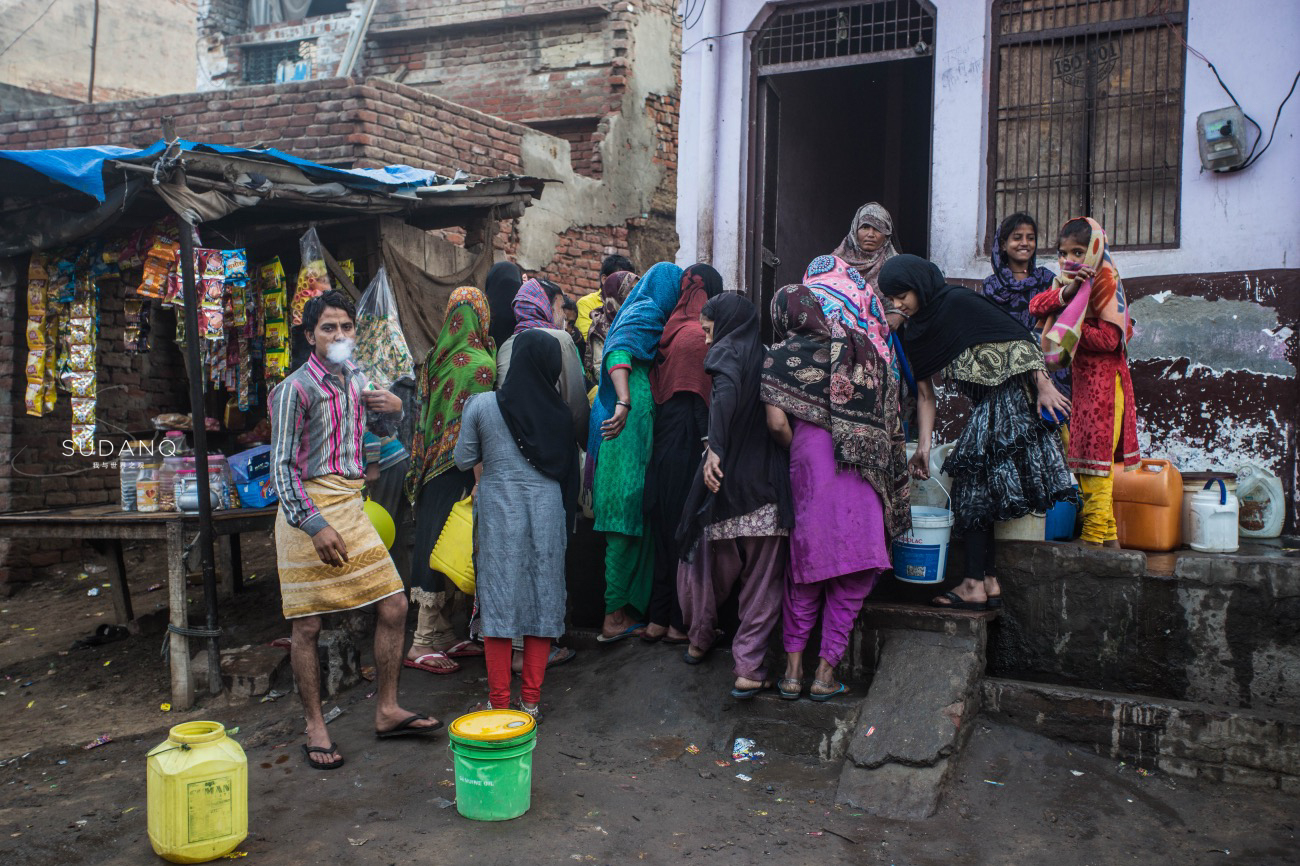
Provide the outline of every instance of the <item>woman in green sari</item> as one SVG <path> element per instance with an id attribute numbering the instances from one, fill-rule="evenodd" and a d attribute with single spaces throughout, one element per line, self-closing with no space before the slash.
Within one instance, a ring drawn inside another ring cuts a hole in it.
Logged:
<path id="1" fill-rule="evenodd" d="M 404 491 L 415 508 L 416 524 L 412 558 L 410 598 L 420 608 L 414 642 L 404 664 L 436 674 L 452 673 L 460 668 L 452 658 L 482 654 L 481 648 L 467 640 L 457 641 L 444 612 L 446 597 L 445 576 L 429 566 L 430 553 L 455 503 L 465 497 L 474 486 L 473 472 L 456 469 L 453 453 L 459 434 L 463 408 L 473 394 L 492 391 L 496 380 L 495 343 L 489 334 L 490 314 L 487 299 L 476 287 L 460 287 L 451 293 L 442 330 L 417 374 L 417 421 L 413 434 L 410 463 Z"/>
<path id="2" fill-rule="evenodd" d="M 664 261 L 649 269 L 624 301 L 606 336 L 599 389 L 592 408 L 588 444 L 588 458 L 594 461 L 593 500 L 596 530 L 606 533 L 606 613 L 599 642 L 611 642 L 642 632 L 653 579 L 653 541 L 645 534 L 643 506 L 647 464 L 652 451 L 655 406 L 648 375 L 656 356 L 665 321 L 676 305 L 681 291 L 682 269 Z"/>

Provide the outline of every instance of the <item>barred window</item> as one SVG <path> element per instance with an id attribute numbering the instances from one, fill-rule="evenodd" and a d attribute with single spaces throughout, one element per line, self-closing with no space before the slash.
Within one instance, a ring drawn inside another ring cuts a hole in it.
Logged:
<path id="1" fill-rule="evenodd" d="M 994 7 L 993 81 L 988 236 L 992 239 L 999 219 L 1019 210 L 1035 215 L 1041 230 L 1040 245 L 1070 218 L 1088 214 L 1105 226 L 1112 247 L 1135 249 L 1178 247 L 1184 68 L 1183 34 L 1187 0 L 999 0 Z"/>
<path id="2" fill-rule="evenodd" d="M 311 79 L 317 44 L 314 39 L 292 42 L 250 46 L 242 49 L 242 75 L 244 84 L 257 84 L 278 83 Z"/>
<path id="3" fill-rule="evenodd" d="M 755 43 L 756 57 L 759 75 L 923 56 L 934 43 L 934 9 L 929 3 L 916 0 L 875 0 L 852 4 L 819 3 L 782 10 L 767 22 Z"/>

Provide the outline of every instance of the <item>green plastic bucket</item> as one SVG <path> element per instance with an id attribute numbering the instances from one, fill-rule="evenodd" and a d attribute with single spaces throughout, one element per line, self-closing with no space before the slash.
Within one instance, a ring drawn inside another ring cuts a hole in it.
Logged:
<path id="1" fill-rule="evenodd" d="M 502 821 L 516 818 L 526 813 L 531 805 L 532 754 L 536 744 L 536 724 L 527 714 L 509 710 L 490 710 L 464 716 L 454 722 L 449 730 L 450 746 L 454 766 L 457 809 L 462 816 L 476 821 Z"/>

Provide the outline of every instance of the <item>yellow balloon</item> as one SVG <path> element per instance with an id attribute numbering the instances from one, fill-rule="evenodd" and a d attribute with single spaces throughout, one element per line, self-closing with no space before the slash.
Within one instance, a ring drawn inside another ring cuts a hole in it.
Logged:
<path id="1" fill-rule="evenodd" d="M 383 507 L 372 500 L 366 500 L 364 504 L 364 510 L 372 523 L 385 547 L 390 550 L 395 540 L 396 529 L 393 519 Z"/>

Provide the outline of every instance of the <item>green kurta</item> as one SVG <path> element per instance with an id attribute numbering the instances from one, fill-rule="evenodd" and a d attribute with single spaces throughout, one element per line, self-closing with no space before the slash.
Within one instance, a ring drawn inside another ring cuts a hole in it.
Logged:
<path id="1" fill-rule="evenodd" d="M 605 356 L 603 362 L 607 370 L 622 364 L 630 364 L 629 393 L 631 406 L 624 428 L 618 437 L 603 442 L 600 447 L 593 483 L 593 506 L 596 530 L 638 536 L 643 534 L 643 501 L 646 471 L 652 449 L 655 406 L 649 384 L 647 364 L 632 359 L 630 353 L 619 351 Z"/>
<path id="2" fill-rule="evenodd" d="M 646 470 L 652 452 L 655 406 L 649 384 L 647 364 L 633 359 L 628 352 L 616 351 L 601 359 L 607 369 L 630 363 L 629 400 L 632 406 L 619 437 L 602 442 L 597 460 L 593 485 L 593 506 L 596 530 L 607 533 L 606 570 L 606 612 L 610 614 L 631 606 L 639 615 L 647 609 L 651 589 L 653 566 L 653 541 L 643 535 L 643 504 Z"/>

